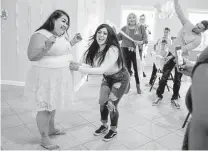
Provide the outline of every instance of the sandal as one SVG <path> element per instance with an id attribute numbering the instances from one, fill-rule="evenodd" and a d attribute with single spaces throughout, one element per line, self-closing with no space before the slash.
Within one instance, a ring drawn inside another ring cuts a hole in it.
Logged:
<path id="1" fill-rule="evenodd" d="M 58 129 L 56 129 L 54 133 L 49 134 L 49 136 L 54 135 L 65 135 L 67 133 L 64 131 L 62 131 Z"/>
<path id="2" fill-rule="evenodd" d="M 42 147 L 48 150 L 56 150 L 60 148 L 59 145 L 55 145 L 55 144 L 48 145 L 40 144 Z"/>

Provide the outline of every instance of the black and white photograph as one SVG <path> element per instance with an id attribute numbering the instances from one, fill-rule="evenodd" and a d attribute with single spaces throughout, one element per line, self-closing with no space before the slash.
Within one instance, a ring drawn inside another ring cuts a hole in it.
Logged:
<path id="1" fill-rule="evenodd" d="M 169 150 L 208 150 L 208 0 L 202 0 L 0 0 L 0 47 L 1 65 L 0 69 L 1 75 L 1 150 Z"/>

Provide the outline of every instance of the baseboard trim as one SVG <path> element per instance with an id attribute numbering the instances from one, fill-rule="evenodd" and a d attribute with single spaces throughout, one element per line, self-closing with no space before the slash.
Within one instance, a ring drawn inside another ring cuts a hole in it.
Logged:
<path id="1" fill-rule="evenodd" d="M 17 81 L 5 80 L 1 80 L 1 84 L 8 85 L 21 86 L 25 86 L 25 82 L 21 81 Z"/>

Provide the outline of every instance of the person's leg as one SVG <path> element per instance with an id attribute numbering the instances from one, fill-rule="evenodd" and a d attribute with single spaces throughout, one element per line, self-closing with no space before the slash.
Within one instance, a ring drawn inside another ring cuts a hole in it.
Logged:
<path id="1" fill-rule="evenodd" d="M 108 106 L 109 112 L 110 110 L 111 127 L 110 131 L 104 136 L 103 140 L 107 141 L 111 140 L 115 135 L 116 137 L 118 124 L 119 113 L 118 108 L 118 104 L 124 94 L 129 82 L 129 75 L 128 75 L 125 73 L 123 80 L 119 82 L 114 83 L 111 90 L 109 97 L 110 104 L 111 103 L 112 103 L 114 107 L 113 106 L 113 110 L 112 108 Z"/>
<path id="2" fill-rule="evenodd" d="M 109 112 L 107 106 L 108 97 L 110 93 L 110 88 L 108 84 L 106 79 L 103 79 L 103 81 L 101 85 L 100 92 L 100 96 L 99 101 L 100 107 L 101 123 L 102 123 L 100 127 L 95 131 L 94 135 L 98 136 L 104 133 L 108 130 L 108 124 L 107 126 Z"/>
<path id="3" fill-rule="evenodd" d="M 140 82 L 139 77 L 137 63 L 136 56 L 136 52 L 132 52 L 131 58 L 132 60 L 134 72 L 136 84 L 137 92 L 139 94 L 141 94 Z"/>
<path id="4" fill-rule="evenodd" d="M 127 50 L 129 49 L 125 47 L 126 48 L 122 48 L 122 49 L 124 56 L 126 68 L 127 68 L 130 75 L 134 74 L 133 73 L 131 70 L 131 51 Z"/>
<path id="5" fill-rule="evenodd" d="M 144 61 L 143 54 L 143 48 L 139 48 L 139 53 L 141 61 L 141 62 Z M 146 77 L 146 75 L 144 71 L 144 66 L 140 66 L 142 67 L 143 75 L 143 77 Z"/>
<path id="6" fill-rule="evenodd" d="M 123 54 L 124 54 L 125 64 L 128 71 L 131 77 L 133 73 L 131 69 L 132 65 L 131 67 L 131 61 L 132 63 L 131 58 L 131 50 L 130 52 L 128 48 L 122 48 Z M 130 81 L 127 89 L 125 93 L 127 94 L 129 92 L 130 88 Z"/>
<path id="7" fill-rule="evenodd" d="M 151 77 L 149 83 L 149 85 L 152 85 L 157 73 L 157 69 L 155 64 L 154 62 L 153 67 Z"/>
<path id="8" fill-rule="evenodd" d="M 58 147 L 60 146 L 56 145 L 52 142 L 51 141 L 48 135 L 49 129 L 49 122 L 51 118 L 51 115 L 52 113 L 48 111 L 39 111 L 36 116 L 36 121 L 39 131 L 41 135 L 41 146 L 42 146 L 47 149 L 52 150 L 60 148 Z"/>
<path id="9" fill-rule="evenodd" d="M 153 102 L 153 106 L 158 105 L 162 99 L 163 98 L 163 94 L 165 89 L 165 87 L 167 83 L 167 81 L 169 77 L 171 72 L 175 65 L 175 61 L 174 63 L 173 59 L 172 59 L 166 63 L 163 68 L 162 76 L 159 82 L 159 86 L 156 91 L 157 99 Z"/>
<path id="10" fill-rule="evenodd" d="M 53 110 L 51 113 L 51 118 L 49 122 L 49 133 L 47 134 L 52 135 L 62 135 L 66 134 L 66 132 L 59 129 L 56 129 L 55 126 L 55 118 L 56 110 Z"/>
<path id="11" fill-rule="evenodd" d="M 175 68 L 174 83 L 173 87 L 173 91 L 172 100 L 177 99 L 178 99 L 179 95 L 179 92 L 181 84 L 181 79 L 183 74 L 180 72 L 179 73 L 176 66 Z"/>
<path id="12" fill-rule="evenodd" d="M 175 108 L 180 109 L 180 106 L 178 102 L 179 94 L 179 92 L 181 84 L 182 73 L 178 72 L 177 67 L 175 67 L 174 83 L 173 88 L 173 94 L 171 99 L 171 103 Z"/>

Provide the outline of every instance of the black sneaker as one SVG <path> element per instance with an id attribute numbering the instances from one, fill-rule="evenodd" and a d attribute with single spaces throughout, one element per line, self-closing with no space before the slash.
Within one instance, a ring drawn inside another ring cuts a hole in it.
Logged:
<path id="1" fill-rule="evenodd" d="M 156 106 L 159 105 L 162 99 L 163 98 L 158 97 L 157 98 L 152 104 L 152 106 Z"/>
<path id="2" fill-rule="evenodd" d="M 98 136 L 104 133 L 108 130 L 108 127 L 106 127 L 103 125 L 101 125 L 100 128 L 95 131 L 94 135 L 97 136 Z"/>
<path id="3" fill-rule="evenodd" d="M 180 109 L 180 106 L 178 102 L 178 99 L 171 99 L 171 103 L 176 109 Z"/>
<path id="4" fill-rule="evenodd" d="M 117 132 L 112 131 L 114 130 L 109 130 L 108 134 L 106 134 L 103 138 L 104 141 L 109 141 L 114 138 L 117 134 Z"/>

